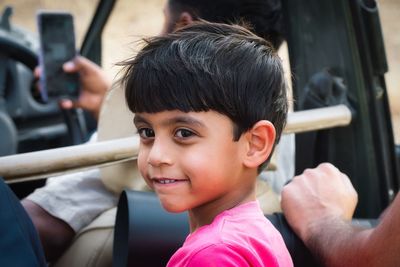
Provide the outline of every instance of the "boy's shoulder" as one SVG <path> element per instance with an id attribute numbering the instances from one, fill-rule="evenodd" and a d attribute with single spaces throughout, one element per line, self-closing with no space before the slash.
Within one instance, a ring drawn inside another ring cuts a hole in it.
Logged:
<path id="1" fill-rule="evenodd" d="M 250 262 L 252 266 L 280 266 L 283 259 L 286 264 L 291 262 L 290 256 L 279 233 L 265 217 L 262 212 L 257 202 L 250 202 L 223 212 L 217 216 L 211 224 L 201 227 L 187 238 L 183 246 L 175 253 L 170 262 L 180 266 L 187 266 L 178 264 L 178 262 L 189 264 L 192 266 L 206 266 L 211 263 L 217 266 L 226 266 L 226 263 L 233 262 L 238 266 L 247 266 Z"/>

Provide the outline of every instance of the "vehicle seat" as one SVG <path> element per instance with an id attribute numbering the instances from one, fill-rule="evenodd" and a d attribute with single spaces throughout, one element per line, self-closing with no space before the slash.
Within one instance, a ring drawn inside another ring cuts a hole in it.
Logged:
<path id="1" fill-rule="evenodd" d="M 58 267 L 82 266 L 91 267 L 108 267 L 112 266 L 112 251 L 114 235 L 114 228 L 116 212 L 116 207 L 104 212 L 91 223 L 77 234 L 72 244 L 60 258 L 51 266 Z"/>

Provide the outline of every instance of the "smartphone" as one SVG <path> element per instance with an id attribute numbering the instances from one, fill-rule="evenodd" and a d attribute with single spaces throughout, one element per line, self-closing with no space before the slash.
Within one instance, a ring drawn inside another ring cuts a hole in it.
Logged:
<path id="1" fill-rule="evenodd" d="M 62 67 L 64 63 L 72 59 L 76 56 L 75 37 L 74 30 L 73 17 L 70 13 L 64 12 L 56 12 L 38 11 L 37 18 L 40 41 L 39 63 L 42 71 L 40 78 L 40 94 L 42 101 L 47 102 L 51 99 L 59 99 L 63 98 L 74 99 L 78 98 L 79 94 L 79 78 L 77 73 L 65 73 Z"/>

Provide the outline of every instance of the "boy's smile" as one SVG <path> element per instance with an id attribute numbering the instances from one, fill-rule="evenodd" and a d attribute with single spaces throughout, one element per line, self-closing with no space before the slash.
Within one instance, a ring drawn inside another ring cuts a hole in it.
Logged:
<path id="1" fill-rule="evenodd" d="M 175 183 L 184 181 L 188 181 L 187 179 L 183 180 L 177 179 L 159 178 L 152 178 L 152 182 L 154 183 L 167 184 Z"/>
<path id="2" fill-rule="evenodd" d="M 165 187 L 167 186 L 170 187 L 180 185 L 180 183 L 190 182 L 189 179 L 184 179 L 166 178 L 162 178 L 164 177 L 158 178 L 154 177 L 150 179 L 153 186 L 153 189 L 156 189 L 157 187 L 157 191 L 162 191 L 164 186 Z"/>
<path id="3" fill-rule="evenodd" d="M 236 206 L 253 195 L 253 179 L 246 179 L 248 171 L 243 162 L 243 153 L 247 153 L 248 145 L 244 134 L 237 141 L 233 141 L 233 124 L 228 117 L 214 111 L 200 112 L 163 111 L 156 113 L 136 113 L 134 121 L 141 138 L 140 150 L 138 157 L 138 166 L 147 183 L 158 195 L 162 204 L 166 210 L 173 212 L 203 210 L 209 213 L 211 209 L 222 210 Z"/>

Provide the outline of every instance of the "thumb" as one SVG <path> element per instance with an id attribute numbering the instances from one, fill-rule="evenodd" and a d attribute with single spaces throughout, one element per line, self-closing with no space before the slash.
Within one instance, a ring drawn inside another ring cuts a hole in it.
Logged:
<path id="1" fill-rule="evenodd" d="M 34 71 L 34 75 L 35 79 L 39 79 L 41 75 L 42 71 L 41 67 L 37 66 L 38 67 L 35 67 Z"/>
<path id="2" fill-rule="evenodd" d="M 83 75 L 94 72 L 97 72 L 101 70 L 99 66 L 88 59 L 79 55 L 77 55 L 74 59 L 65 63 L 64 62 L 63 68 L 65 72 L 78 72 Z"/>
<path id="3" fill-rule="evenodd" d="M 72 61 L 68 61 L 63 64 L 63 70 L 68 73 L 71 73 L 78 72 L 79 69 L 77 65 L 74 60 L 70 60 Z"/>
<path id="4" fill-rule="evenodd" d="M 68 73 L 79 72 L 87 68 L 86 66 L 91 63 L 89 60 L 79 55 L 76 55 L 74 58 L 69 61 L 65 62 L 63 65 L 63 70 Z"/>

